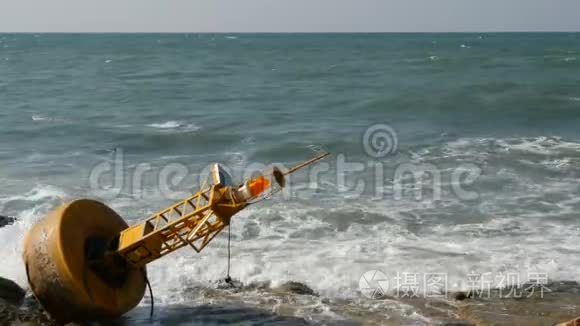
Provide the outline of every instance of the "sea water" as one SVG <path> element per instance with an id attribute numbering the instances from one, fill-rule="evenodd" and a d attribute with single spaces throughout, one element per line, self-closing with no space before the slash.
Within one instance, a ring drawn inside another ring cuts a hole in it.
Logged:
<path id="1" fill-rule="evenodd" d="M 27 286 L 21 255 L 23 234 L 36 221 L 63 202 L 84 197 L 103 200 L 132 224 L 198 189 L 211 163 L 219 162 L 227 166 L 238 182 L 258 167 L 276 162 L 288 167 L 325 150 L 334 154 L 315 170 L 306 170 L 292 177 L 290 190 L 248 208 L 233 218 L 231 276 L 245 284 L 268 281 L 274 287 L 287 281 L 303 282 L 321 295 L 316 299 L 295 298 L 293 302 L 270 301 L 258 290 L 224 294 L 216 290 L 216 282 L 227 274 L 227 231 L 220 235 L 199 255 L 185 248 L 148 266 L 160 317 L 152 323 L 178 323 L 184 318 L 201 323 L 237 320 L 294 323 L 276 316 L 289 314 L 308 321 L 349 319 L 340 313 L 345 309 L 358 309 L 391 318 L 395 315 L 422 324 L 428 318 L 397 304 L 369 299 L 364 275 L 382 275 L 392 296 L 403 276 L 423 295 L 429 275 L 443 275 L 440 291 L 465 290 L 472 275 L 488 275 L 494 286 L 507 278 L 523 284 L 531 274 L 555 280 L 578 280 L 580 225 L 580 33 L 532 34 L 209 34 L 90 35 L 0 34 L 0 214 L 16 216 L 19 222 L 0 229 L 0 274 Z M 148 324 L 148 298 L 127 322 Z"/>

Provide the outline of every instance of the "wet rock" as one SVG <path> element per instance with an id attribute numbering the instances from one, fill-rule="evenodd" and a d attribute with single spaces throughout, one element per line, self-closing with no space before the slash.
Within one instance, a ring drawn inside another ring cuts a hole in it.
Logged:
<path id="1" fill-rule="evenodd" d="M 560 323 L 554 326 L 573 326 L 580 325 L 580 317 L 579 317 L 573 320 L 567 321 L 569 322 Z"/>
<path id="2" fill-rule="evenodd" d="M 0 277 L 0 299 L 4 300 L 6 303 L 18 306 L 22 303 L 26 293 L 27 292 L 14 282 L 10 280 Z"/>
<path id="3" fill-rule="evenodd" d="M 557 281 L 555 282 L 550 282 L 546 287 L 552 293 L 556 292 L 561 293 L 572 293 L 576 294 L 580 293 L 580 285 L 575 281 Z M 527 283 L 522 286 L 527 289 L 527 292 L 530 292 L 532 289 L 537 290 L 539 286 Z"/>
<path id="4" fill-rule="evenodd" d="M 316 296 L 316 294 L 311 288 L 306 285 L 302 283 L 290 281 L 283 284 L 275 289 L 276 291 L 292 293 L 300 295 L 311 295 Z"/>
<path id="5" fill-rule="evenodd" d="M 472 293 L 470 292 L 456 292 L 458 293 L 454 293 L 453 296 L 454 300 L 458 301 L 462 301 L 472 297 Z"/>
<path id="6" fill-rule="evenodd" d="M 14 217 L 4 216 L 0 215 L 0 227 L 2 227 L 13 224 L 14 223 L 16 219 Z"/>
<path id="7" fill-rule="evenodd" d="M 462 319 L 480 325 L 504 325 L 508 326 L 517 325 L 555 325 L 578 316 L 580 309 L 580 293 L 576 290 L 578 286 L 576 282 L 557 282 L 544 285 L 544 289 L 535 286 L 529 289 L 522 287 L 515 288 L 509 296 L 505 289 L 492 290 L 489 295 L 479 296 L 475 294 L 473 299 L 458 306 L 457 315 Z"/>
<path id="8" fill-rule="evenodd" d="M 222 279 L 217 282 L 217 289 L 221 289 L 238 290 L 242 290 L 243 286 L 243 283 L 238 280 L 235 280 L 229 277 L 224 278 L 226 279 Z"/>
<path id="9" fill-rule="evenodd" d="M 0 297 L 0 325 L 7 325 L 17 319 L 17 308 Z"/>
<path id="10" fill-rule="evenodd" d="M 58 324 L 49 317 L 43 310 L 33 296 L 27 296 L 24 300 L 22 306 L 18 307 L 7 302 L 0 298 L 0 325 L 23 326 L 57 326 Z"/>
<path id="11" fill-rule="evenodd" d="M 245 286 L 244 289 L 249 291 L 258 290 L 265 291 L 270 289 L 271 287 L 271 282 L 269 281 L 256 281 L 258 282 L 253 282 Z"/>

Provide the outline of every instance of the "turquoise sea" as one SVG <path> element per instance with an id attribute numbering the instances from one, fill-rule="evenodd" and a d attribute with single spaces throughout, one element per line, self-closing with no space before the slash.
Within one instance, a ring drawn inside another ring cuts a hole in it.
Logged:
<path id="1" fill-rule="evenodd" d="M 356 319 L 354 311 L 369 309 L 368 319 L 390 316 L 407 324 L 429 324 L 429 317 L 395 302 L 377 301 L 367 297 L 362 276 L 369 271 L 381 271 L 389 280 L 388 293 L 393 293 L 396 276 L 405 273 L 417 276 L 417 288 L 423 290 L 426 275 L 445 274 L 447 290 L 466 289 L 469 275 L 492 275 L 494 282 L 513 274 L 522 283 L 538 273 L 552 280 L 579 280 L 580 248 L 580 37 L 578 33 L 492 34 L 0 34 L 0 214 L 19 217 L 18 223 L 0 229 L 0 275 L 27 284 L 20 254 L 23 236 L 32 223 L 63 202 L 82 197 L 101 199 L 130 221 L 137 221 L 197 189 L 209 163 L 224 163 L 238 180 L 256 164 L 281 163 L 289 166 L 326 150 L 334 155 L 321 166 L 322 172 L 305 171 L 292 178 L 292 188 L 280 196 L 251 207 L 234 218 L 232 229 L 232 277 L 247 285 L 270 281 L 272 288 L 287 281 L 303 282 L 319 293 L 320 297 L 287 297 L 254 288 L 237 292 L 219 292 L 215 282 L 226 275 L 227 233 L 222 234 L 200 254 L 184 249 L 148 267 L 157 306 L 156 320 L 148 320 L 148 299 L 126 319 L 127 324 L 232 323 L 346 323 Z M 369 129 L 376 125 L 388 134 L 369 146 Z M 401 169 L 419 169 L 419 177 L 400 176 Z"/>

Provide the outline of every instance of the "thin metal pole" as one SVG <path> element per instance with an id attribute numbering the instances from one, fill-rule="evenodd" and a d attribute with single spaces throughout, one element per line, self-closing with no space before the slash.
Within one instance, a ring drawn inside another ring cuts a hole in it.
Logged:
<path id="1" fill-rule="evenodd" d="M 331 154 L 328 152 L 326 152 L 314 158 L 299 164 L 284 173 L 284 175 L 288 175 L 304 167 L 314 163 L 326 157 Z"/>

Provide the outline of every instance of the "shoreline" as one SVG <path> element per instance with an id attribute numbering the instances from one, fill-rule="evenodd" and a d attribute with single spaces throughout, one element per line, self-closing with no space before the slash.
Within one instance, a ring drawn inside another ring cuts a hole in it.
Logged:
<path id="1" fill-rule="evenodd" d="M 117 321 L 127 325 L 149 325 L 157 323 L 169 324 L 183 322 L 202 325 L 207 322 L 224 323 L 241 322 L 255 319 L 263 323 L 313 324 L 340 325 L 408 325 L 410 321 L 416 319 L 416 323 L 422 325 L 526 325 L 551 326 L 568 321 L 580 315 L 580 286 L 575 280 L 548 283 L 549 292 L 544 292 L 541 296 L 539 291 L 522 297 L 500 298 L 500 289 L 492 289 L 491 297 L 482 297 L 463 292 L 450 292 L 442 298 L 432 299 L 418 297 L 401 299 L 388 296 L 364 302 L 360 302 L 354 299 L 337 299 L 320 297 L 306 285 L 298 282 L 290 282 L 278 287 L 270 287 L 269 283 L 243 285 L 239 283 L 230 286 L 220 283 L 214 288 L 206 288 L 206 302 L 188 302 L 156 305 L 153 319 L 149 318 L 149 300 L 147 296 L 140 305 Z M 43 311 L 29 291 L 12 287 L 11 291 L 22 292 L 11 296 L 14 298 L 23 297 L 19 300 L 6 301 L 7 287 L 0 287 L 0 324 L 15 325 L 22 323 L 33 325 L 51 326 L 56 325 Z M 299 302 L 311 299 L 324 303 L 336 318 L 312 318 L 312 316 L 300 316 L 300 312 Z M 243 300 L 245 294 L 265 298 L 265 300 L 253 302 Z M 402 312 L 395 309 L 382 310 L 375 307 L 380 305 L 403 307 Z M 184 291 L 198 291 L 203 290 L 198 288 L 185 288 Z M 9 280 L 1 278 L 0 285 L 6 285 Z M 371 308 L 374 302 L 375 308 Z"/>

